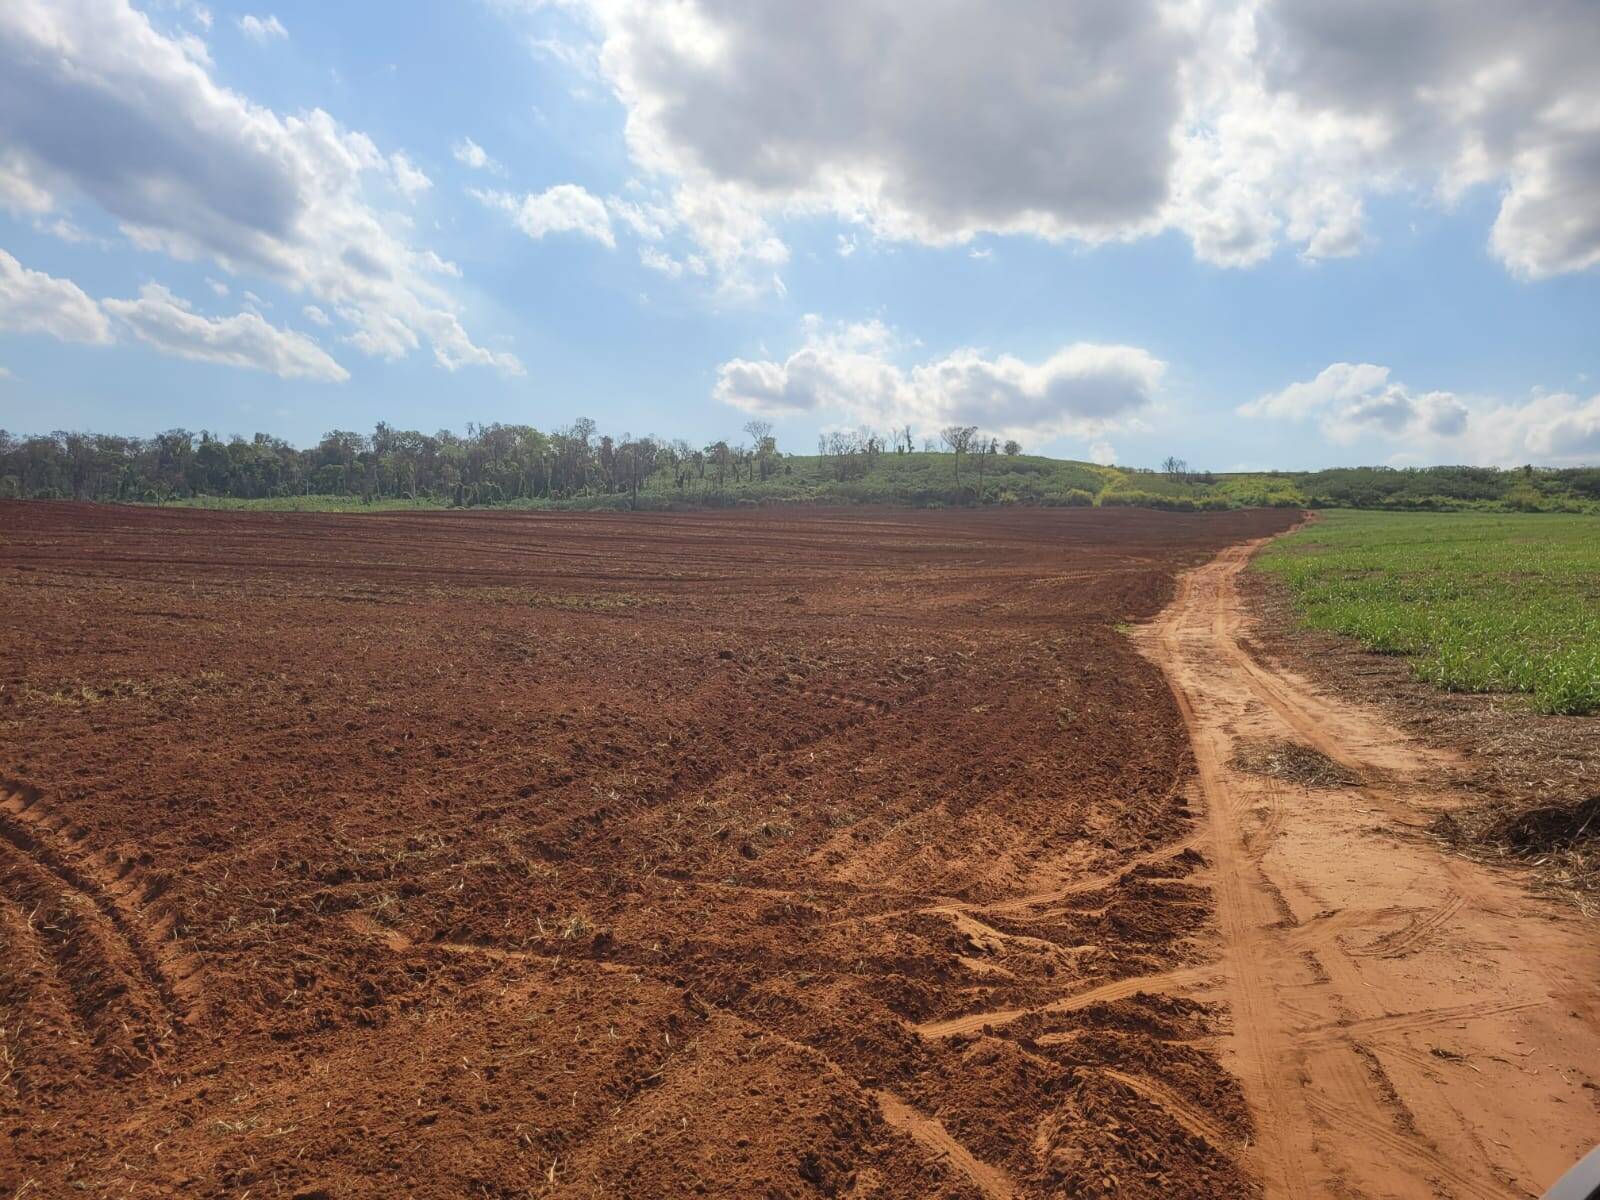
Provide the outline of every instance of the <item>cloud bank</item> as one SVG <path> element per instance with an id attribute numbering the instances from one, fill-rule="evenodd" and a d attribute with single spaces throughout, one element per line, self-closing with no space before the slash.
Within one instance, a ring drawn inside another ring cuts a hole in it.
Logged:
<path id="1" fill-rule="evenodd" d="M 1401 5 L 1290 0 L 1021 0 L 1003 5 L 826 0 L 800 6 L 711 0 L 568 0 L 564 7 L 586 14 L 593 41 L 565 56 L 591 62 L 625 108 L 627 147 L 640 174 L 667 190 L 665 206 L 719 272 L 755 278 L 785 257 L 769 224 L 774 217 L 829 213 L 882 237 L 943 245 L 994 232 L 1091 243 L 1180 231 L 1206 262 L 1248 267 L 1288 244 L 1310 259 L 1357 254 L 1366 243 L 1365 198 L 1398 189 L 1447 204 L 1474 185 L 1497 186 L 1503 199 L 1487 245 L 1508 270 L 1534 279 L 1600 264 L 1600 25 L 1591 0 L 1539 0 L 1530 7 L 1491 0 L 1411 0 Z"/>
<path id="2" fill-rule="evenodd" d="M 1090 437 L 1124 426 L 1154 400 L 1166 365 L 1140 347 L 1081 343 L 1065 346 L 1038 363 L 1006 355 L 991 357 L 969 348 L 904 369 L 894 360 L 907 348 L 879 321 L 836 327 L 810 316 L 803 346 L 782 361 L 734 359 L 720 366 L 713 396 L 729 406 L 767 416 L 811 415 L 850 422 L 911 428 L 928 435 L 949 424 L 972 424 L 997 435 L 1043 439 L 1066 435 Z"/>
<path id="3" fill-rule="evenodd" d="M 211 318 L 195 312 L 189 304 L 158 284 L 147 284 L 135 300 L 107 299 L 98 303 L 70 281 L 24 267 L 13 256 L 0 249 L 0 330 L 52 336 L 60 341 L 95 345 L 112 345 L 124 331 L 163 352 L 188 359 L 264 371 L 283 378 L 343 383 L 350 375 L 309 336 L 270 324 L 258 313 L 248 310 L 231 317 Z"/>
<path id="4" fill-rule="evenodd" d="M 186 260 L 209 259 L 231 273 L 257 273 L 313 300 L 348 323 L 347 341 L 363 352 L 396 359 L 426 343 L 445 369 L 481 364 L 514 375 L 523 369 L 514 356 L 477 346 L 462 326 L 442 280 L 454 271 L 436 255 L 410 243 L 408 221 L 371 203 L 370 192 L 413 198 L 429 181 L 402 155 L 384 156 L 367 135 L 345 128 L 321 109 L 284 117 L 214 82 L 204 46 L 191 36 L 166 37 L 125 0 L 10 0 L 0 8 L 0 191 L 9 205 L 47 212 L 74 200 L 96 203 L 138 247 Z"/>
<path id="5" fill-rule="evenodd" d="M 1367 438 L 1380 438 L 1393 449 L 1395 462 L 1451 460 L 1507 466 L 1525 463 L 1580 464 L 1600 458 L 1600 393 L 1585 400 L 1572 393 L 1537 391 L 1521 402 L 1461 397 L 1446 391 L 1419 392 L 1390 378 L 1389 368 L 1372 364 L 1333 363 L 1311 380 L 1294 383 L 1239 406 L 1238 414 L 1252 418 L 1315 424 L 1323 437 L 1334 445 L 1348 445 Z"/>

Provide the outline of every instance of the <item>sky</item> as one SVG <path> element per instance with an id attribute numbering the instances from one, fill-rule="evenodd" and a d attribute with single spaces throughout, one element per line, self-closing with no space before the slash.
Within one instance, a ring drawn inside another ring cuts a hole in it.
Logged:
<path id="1" fill-rule="evenodd" d="M 174 427 L 314 442 L 327 431 L 390 424 L 427 431 L 498 421 L 555 429 L 587 416 L 611 433 L 735 441 L 752 417 L 773 422 L 780 449 L 805 452 L 837 428 L 910 429 L 919 440 L 963 424 L 1056 456 L 1152 467 L 1170 454 L 1214 471 L 1360 464 L 1600 463 L 1600 3 L 1583 0 L 1017 0 L 444 0 L 389 3 L 7 0 L 0 7 L 0 427 L 18 434 L 74 429 L 144 435 Z"/>

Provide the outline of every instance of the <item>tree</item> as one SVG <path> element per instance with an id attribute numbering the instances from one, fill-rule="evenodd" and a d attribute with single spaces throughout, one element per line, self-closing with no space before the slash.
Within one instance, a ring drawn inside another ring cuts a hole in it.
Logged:
<path id="1" fill-rule="evenodd" d="M 986 462 L 998 452 L 999 444 L 997 439 L 991 438 L 985 439 L 979 438 L 974 451 L 977 456 L 979 474 L 978 493 L 978 502 L 982 503 L 984 495 L 984 483 Z"/>
<path id="2" fill-rule="evenodd" d="M 1009 457 L 1014 457 L 1021 454 L 1022 448 L 1020 444 L 1016 439 L 1006 440 L 1004 447 L 1004 453 Z"/>
<path id="3" fill-rule="evenodd" d="M 977 431 L 977 426 L 966 426 L 950 425 L 941 430 L 940 437 L 944 444 L 955 455 L 955 482 L 959 489 L 959 474 L 961 455 L 967 451 Z"/>
<path id="4" fill-rule="evenodd" d="M 762 419 L 752 419 L 743 426 L 743 430 L 750 438 L 753 451 L 762 481 L 768 478 L 770 461 L 775 452 L 775 441 L 772 435 L 772 422 Z"/>
<path id="5" fill-rule="evenodd" d="M 727 470 L 733 460 L 731 449 L 725 440 L 719 440 L 705 448 L 705 454 L 716 470 L 716 484 L 719 494 L 724 485 Z"/>
<path id="6" fill-rule="evenodd" d="M 1174 456 L 1169 456 L 1162 462 L 1162 471 L 1172 482 L 1183 482 L 1187 475 L 1187 462 Z"/>

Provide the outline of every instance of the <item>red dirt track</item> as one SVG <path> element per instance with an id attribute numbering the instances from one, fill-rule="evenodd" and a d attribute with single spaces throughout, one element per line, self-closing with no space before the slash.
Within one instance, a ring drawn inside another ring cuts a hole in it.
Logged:
<path id="1" fill-rule="evenodd" d="M 1164 514 L 1137 510 L 837 511 L 638 516 L 427 513 L 346 517 L 4 503 L 0 518 L 0 1191 L 31 1196 L 806 1197 L 1234 1196 L 1259 1188 L 1240 1156 L 1253 1137 L 1244 1098 L 1214 1054 L 1225 1011 L 1207 1001 L 1141 991 L 1137 981 L 1206 968 L 1218 941 L 1188 802 L 1195 762 L 1168 683 L 1116 627 L 1153 617 L 1173 595 L 1175 575 L 1234 543 L 1285 529 L 1294 513 Z"/>

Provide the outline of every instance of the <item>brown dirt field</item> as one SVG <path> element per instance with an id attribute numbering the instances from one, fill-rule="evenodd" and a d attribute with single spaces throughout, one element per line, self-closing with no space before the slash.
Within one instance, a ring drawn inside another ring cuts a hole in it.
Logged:
<path id="1" fill-rule="evenodd" d="M 1227 1021 L 1188 734 L 1168 682 L 1116 626 L 1152 618 L 1174 595 L 1175 575 L 1235 543 L 1281 530 L 1294 514 L 1112 511 L 826 512 L 656 516 L 432 514 L 343 517 L 0 504 L 0 1190 L 30 1196 L 676 1196 L 775 1197 L 1230 1196 L 1257 1192 L 1251 1100 L 1221 1064 Z"/>

